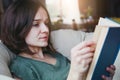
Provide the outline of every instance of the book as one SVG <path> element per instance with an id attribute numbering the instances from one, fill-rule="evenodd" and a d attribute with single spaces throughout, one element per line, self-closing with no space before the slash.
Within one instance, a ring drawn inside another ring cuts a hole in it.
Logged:
<path id="1" fill-rule="evenodd" d="M 115 63 L 116 61 L 116 57 L 117 59 L 119 54 L 120 56 L 119 51 L 120 53 L 120 36 L 119 38 L 120 30 L 120 24 L 114 21 L 114 20 L 107 19 L 101 18 L 104 19 L 100 21 L 100 19 L 98 25 L 96 27 L 94 35 L 94 38 L 97 42 L 96 49 L 94 55 L 93 60 L 91 64 L 87 75 L 86 80 L 102 80 L 102 77 L 100 76 L 104 75 L 109 76 L 109 74 L 106 70 L 106 67 L 110 66 L 110 65 Z M 110 24 L 108 22 L 109 20 Z"/>
<path id="2" fill-rule="evenodd" d="M 115 27 L 120 27 L 120 23 L 119 25 L 118 21 L 120 18 L 118 19 L 119 18 L 115 19 L 117 18 L 112 19 L 108 18 L 102 18 L 101 16 L 98 22 L 98 26 L 97 24 L 94 32 L 93 39 L 94 40 L 97 42 L 99 40 L 99 36 L 101 32 L 103 26 L 106 27 L 110 26 Z"/>
<path id="3" fill-rule="evenodd" d="M 120 26 L 119 21 L 120 18 L 106 18 L 108 17 L 104 18 L 100 17 L 99 22 L 98 20 L 98 25 L 101 26 Z"/>

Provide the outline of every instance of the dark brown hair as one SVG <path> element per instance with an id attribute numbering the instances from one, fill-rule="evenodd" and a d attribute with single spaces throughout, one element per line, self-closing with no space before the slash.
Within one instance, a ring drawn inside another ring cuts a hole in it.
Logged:
<path id="1" fill-rule="evenodd" d="M 47 14 L 48 14 L 49 20 L 50 21 L 50 18 L 48 12 L 45 7 L 41 4 L 39 0 L 17 0 L 11 4 L 6 11 L 3 18 L 2 22 L 1 35 L 1 39 L 4 44 L 11 50 L 15 53 L 18 54 L 21 52 L 24 52 L 33 54 L 28 47 L 28 46 L 25 41 L 25 39 L 31 29 L 34 18 L 39 8 L 42 7 L 46 10 Z M 51 50 L 52 52 L 53 48 L 51 45 L 50 40 L 50 38 L 48 41 L 48 46 L 43 50 Z M 48 23 L 49 30 L 50 30 L 51 22 Z"/>

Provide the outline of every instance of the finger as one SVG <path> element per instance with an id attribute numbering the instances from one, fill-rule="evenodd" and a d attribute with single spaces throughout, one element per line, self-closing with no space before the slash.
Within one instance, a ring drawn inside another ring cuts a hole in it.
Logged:
<path id="1" fill-rule="evenodd" d="M 83 59 L 93 58 L 94 53 L 88 53 L 84 55 L 79 56 Z"/>
<path id="2" fill-rule="evenodd" d="M 105 80 L 106 80 L 106 76 L 102 75 L 102 79 Z"/>
<path id="3" fill-rule="evenodd" d="M 114 70 L 116 70 L 116 67 L 114 65 L 110 65 L 110 69 L 111 68 Z"/>
<path id="4" fill-rule="evenodd" d="M 82 57 L 78 58 L 80 57 L 76 58 L 78 63 L 81 64 L 82 64 L 85 66 L 89 65 L 92 61 L 94 59 L 92 57 L 86 58 L 82 58 L 84 57 L 80 58 Z M 84 62 L 85 63 L 83 63 L 83 62 Z"/>
<path id="5" fill-rule="evenodd" d="M 85 59 L 86 64 L 84 65 L 88 65 L 92 62 L 93 58 L 93 53 L 88 53 L 90 54 L 87 54 L 83 56 L 82 57 L 84 61 Z"/>
<path id="6" fill-rule="evenodd" d="M 85 62 L 85 66 L 90 65 L 90 63 L 91 63 L 93 59 L 91 58 L 89 58 L 85 60 L 86 64 Z"/>
<path id="7" fill-rule="evenodd" d="M 111 67 L 107 67 L 106 69 L 110 74 L 111 77 L 113 77 L 115 73 L 115 69 L 114 71 Z"/>
<path id="8" fill-rule="evenodd" d="M 102 75 L 102 79 L 105 80 L 112 80 L 112 77 L 108 77 L 104 75 Z"/>
<path id="9" fill-rule="evenodd" d="M 105 75 L 102 75 L 102 79 L 105 80 L 112 80 L 108 78 L 110 77 L 106 77 Z"/>
<path id="10" fill-rule="evenodd" d="M 82 55 L 78 55 L 76 58 L 76 59 L 78 62 L 84 60 L 88 59 L 89 58 L 93 58 L 93 53 L 87 53 L 89 54 Z"/>
<path id="11" fill-rule="evenodd" d="M 80 60 L 76 59 L 79 61 L 77 62 L 81 64 L 83 61 L 85 65 L 88 65 L 90 62 L 91 64 L 92 58 L 88 58 L 86 59 L 78 59 Z"/>
<path id="12" fill-rule="evenodd" d="M 91 47 L 85 47 L 87 48 L 82 48 L 84 49 L 74 51 L 74 54 L 75 52 L 77 56 L 87 54 L 93 52 L 94 52 L 95 49 Z"/>
<path id="13" fill-rule="evenodd" d="M 74 49 L 78 50 L 88 46 L 95 45 L 95 42 L 93 41 L 85 41 L 81 43 L 79 43 L 76 47 L 75 45 Z"/>
<path id="14" fill-rule="evenodd" d="M 83 60 L 79 63 L 82 64 L 82 67 L 88 67 L 92 60 L 92 58 L 87 58 L 89 59 Z"/>

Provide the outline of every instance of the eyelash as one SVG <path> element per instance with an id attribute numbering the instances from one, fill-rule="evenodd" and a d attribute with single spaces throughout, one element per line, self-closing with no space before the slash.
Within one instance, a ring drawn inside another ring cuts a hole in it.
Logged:
<path id="1" fill-rule="evenodd" d="M 33 26 L 37 27 L 41 24 L 36 23 L 38 24 L 33 24 Z M 49 23 L 43 23 L 47 26 L 48 26 Z"/>
<path id="2" fill-rule="evenodd" d="M 33 26 L 38 27 L 40 25 L 38 24 L 33 24 Z"/>

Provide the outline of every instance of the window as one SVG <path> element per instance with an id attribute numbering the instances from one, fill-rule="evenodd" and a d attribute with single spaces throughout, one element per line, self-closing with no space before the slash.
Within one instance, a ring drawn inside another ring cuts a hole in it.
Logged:
<path id="1" fill-rule="evenodd" d="M 46 0 L 46 5 L 50 15 L 52 23 L 53 22 L 54 22 L 60 19 L 64 20 L 63 21 L 63 23 L 72 23 L 72 19 L 75 19 L 77 23 L 78 22 L 79 24 L 80 20 L 80 15 L 78 3 L 78 0 Z"/>

